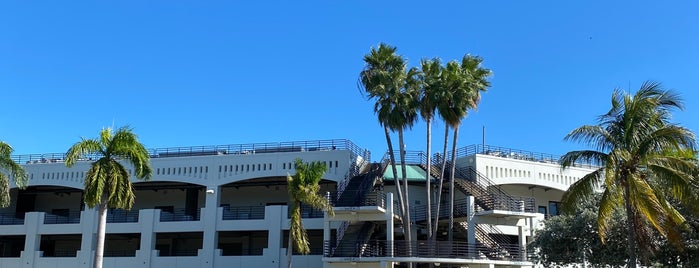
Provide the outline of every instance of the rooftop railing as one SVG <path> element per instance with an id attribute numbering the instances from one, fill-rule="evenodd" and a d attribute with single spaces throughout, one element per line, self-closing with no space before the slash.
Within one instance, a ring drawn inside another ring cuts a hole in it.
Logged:
<path id="1" fill-rule="evenodd" d="M 259 143 L 220 145 L 197 146 L 181 147 L 157 148 L 148 150 L 151 158 L 180 157 L 218 155 L 241 154 L 277 153 L 280 152 L 302 152 L 319 151 L 342 150 L 349 150 L 356 156 L 361 156 L 366 158 L 370 158 L 369 150 L 363 149 L 346 139 L 333 139 L 331 140 L 318 140 L 302 141 Z M 26 164 L 53 163 L 60 163 L 66 161 L 65 153 L 46 153 L 42 154 L 34 154 L 12 155 L 12 159 L 17 163 Z M 95 154 L 86 154 L 79 160 L 84 161 L 93 161 L 101 157 L 101 155 Z"/>
<path id="2" fill-rule="evenodd" d="M 552 154 L 535 152 L 528 151 L 503 147 L 477 144 L 467 146 L 457 149 L 457 157 L 459 158 L 476 154 L 488 155 L 506 158 L 522 160 L 536 162 L 554 164 L 558 165 L 560 164 L 559 160 L 561 156 Z M 574 167 L 591 168 L 595 168 L 600 166 L 600 163 L 594 162 L 579 161 L 573 164 Z M 450 155 L 450 151 L 449 153 L 446 155 Z"/>

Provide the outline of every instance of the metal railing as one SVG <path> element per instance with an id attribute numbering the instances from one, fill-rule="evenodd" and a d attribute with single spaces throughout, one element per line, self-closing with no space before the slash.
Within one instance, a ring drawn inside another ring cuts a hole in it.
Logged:
<path id="1" fill-rule="evenodd" d="M 135 257 L 136 255 L 136 249 L 132 249 L 134 250 L 105 250 L 104 253 L 104 257 Z"/>
<path id="2" fill-rule="evenodd" d="M 324 216 L 324 211 L 321 209 L 317 209 L 305 204 L 301 204 L 301 218 L 323 218 Z M 287 218 L 290 218 L 291 214 L 291 206 L 287 206 Z"/>
<path id="3" fill-rule="evenodd" d="M 510 148 L 477 144 L 467 146 L 457 149 L 457 157 L 461 158 L 462 157 L 475 154 L 481 154 L 513 159 L 523 160 L 542 163 L 556 164 L 556 165 L 560 164 L 560 156 L 552 154 L 535 152 Z M 600 166 L 600 163 L 583 161 L 578 161 L 572 166 L 587 168 L 596 168 Z"/>
<path id="4" fill-rule="evenodd" d="M 263 255 L 263 248 L 240 248 L 238 249 L 221 249 L 221 255 L 224 256 L 259 256 Z"/>
<path id="5" fill-rule="evenodd" d="M 107 223 L 129 223 L 138 222 L 139 218 L 139 212 L 138 210 L 130 211 L 132 210 L 127 210 L 111 209 L 107 214 Z"/>
<path id="6" fill-rule="evenodd" d="M 24 219 L 20 218 L 17 217 L 17 214 L 11 213 L 4 213 L 0 214 L 0 225 L 23 225 L 24 223 Z"/>
<path id="7" fill-rule="evenodd" d="M 180 250 L 173 250 L 169 252 L 165 251 L 158 251 L 158 256 L 161 257 L 167 257 L 188 256 L 198 256 L 198 253 L 199 249 L 184 249 Z"/>
<path id="8" fill-rule="evenodd" d="M 357 155 L 367 156 L 370 158 L 369 150 L 363 149 L 346 139 L 332 139 L 330 140 L 318 140 L 302 141 L 258 143 L 219 145 L 194 146 L 182 147 L 157 148 L 148 150 L 151 158 L 200 156 L 213 155 L 244 154 L 273 153 L 282 152 L 301 152 L 318 151 L 341 150 L 348 150 Z M 35 154 L 13 155 L 10 157 L 17 163 L 27 164 L 50 163 L 60 163 L 66 161 L 65 153 L 45 153 L 41 154 Z M 85 154 L 79 161 L 93 161 L 102 157 L 100 154 Z"/>
<path id="9" fill-rule="evenodd" d="M 44 224 L 76 224 L 80 223 L 80 211 L 72 211 L 68 213 L 60 215 L 45 213 L 44 218 Z"/>
<path id="10" fill-rule="evenodd" d="M 479 204 L 486 210 L 501 210 L 521 212 L 535 212 L 535 201 L 533 197 L 513 197 L 501 188 L 479 172 L 471 167 L 456 169 L 455 180 L 464 180 L 457 185 L 473 194 Z"/>
<path id="11" fill-rule="evenodd" d="M 223 209 L 222 220 L 245 220 L 264 219 L 265 213 L 265 206 L 239 206 L 235 207 L 224 207 Z"/>
<path id="12" fill-rule="evenodd" d="M 382 192 L 369 192 L 362 195 L 362 190 L 353 191 L 347 190 L 344 194 L 353 193 L 351 198 L 347 198 L 346 196 L 342 198 L 336 194 L 338 192 L 331 192 L 329 195 L 331 205 L 335 207 L 349 207 L 372 206 L 378 206 L 384 208 L 386 207 L 385 201 L 386 195 Z"/>
<path id="13" fill-rule="evenodd" d="M 43 251 L 42 257 L 76 257 L 77 255 L 77 249 L 75 250 L 56 250 L 52 252 Z"/>
<path id="14" fill-rule="evenodd" d="M 511 261 L 526 261 L 525 250 L 514 244 L 504 244 L 500 246 L 506 251 L 504 253 L 494 252 L 489 248 L 481 244 L 477 243 L 470 245 L 466 242 L 460 241 L 436 241 L 432 242 L 426 241 L 415 241 L 411 242 L 401 241 L 372 240 L 367 242 L 358 241 L 351 247 L 345 247 L 339 248 L 331 241 L 324 241 L 324 257 L 352 257 L 356 258 L 369 257 L 409 257 L 432 258 L 476 259 L 504 260 Z"/>
<path id="15" fill-rule="evenodd" d="M 172 211 L 173 212 L 161 210 L 160 217 L 160 222 L 166 222 L 189 221 L 199 221 L 200 219 L 201 211 L 200 207 L 196 209 L 195 213 L 191 213 L 191 211 L 187 211 L 183 208 L 179 208 Z"/>

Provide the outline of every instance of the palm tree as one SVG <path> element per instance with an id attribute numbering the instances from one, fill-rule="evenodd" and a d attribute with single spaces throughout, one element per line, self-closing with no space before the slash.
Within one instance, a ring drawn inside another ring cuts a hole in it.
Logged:
<path id="1" fill-rule="evenodd" d="M 450 188 L 450 204 L 449 233 L 448 231 L 449 241 L 453 241 L 453 228 L 454 220 L 453 216 L 454 202 L 454 183 L 456 152 L 458 134 L 460 125 L 462 120 L 470 109 L 476 109 L 480 99 L 480 95 L 481 91 L 485 91 L 491 85 L 487 79 L 492 73 L 489 69 L 481 68 L 482 58 L 475 56 L 465 55 L 460 63 L 456 61 L 450 61 L 446 66 L 443 72 L 443 76 L 444 89 L 441 97 L 443 101 L 438 105 L 438 111 L 440 115 L 445 121 L 448 127 L 453 128 L 453 133 L 451 157 Z"/>
<path id="2" fill-rule="evenodd" d="M 403 130 L 412 126 L 417 118 L 417 96 L 419 85 L 419 71 L 415 68 L 407 70 L 405 58 L 396 54 L 396 48 L 383 43 L 377 48 L 372 48 L 369 54 L 365 55 L 364 60 L 366 65 L 360 73 L 359 86 L 364 92 L 368 99 L 375 99 L 374 111 L 377 115 L 379 123 L 384 127 L 384 131 L 387 142 L 392 170 L 395 180 L 396 191 L 402 212 L 405 237 L 407 241 L 411 241 L 411 232 L 408 196 L 408 189 L 404 158 Z M 389 131 L 397 131 L 399 136 L 400 153 L 403 175 L 403 188 L 398 178 L 395 157 Z"/>
<path id="3" fill-rule="evenodd" d="M 290 226 L 287 250 L 287 267 L 291 268 L 291 260 L 294 247 L 300 254 L 306 254 L 310 253 L 309 241 L 306 230 L 303 228 L 301 213 L 301 205 L 305 204 L 313 208 L 327 211 L 330 216 L 334 215 L 331 205 L 328 200 L 319 193 L 320 189 L 320 182 L 324 174 L 327 170 L 325 163 L 318 161 L 304 164 L 302 160 L 297 158 L 295 161 L 296 174 L 287 176 L 288 187 L 288 191 L 290 199 Z"/>
<path id="4" fill-rule="evenodd" d="M 16 186 L 20 188 L 25 188 L 27 184 L 27 175 L 23 168 L 11 158 L 11 154 L 14 150 L 10 145 L 4 142 L 0 141 L 0 172 L 0 194 L 0 207 L 8 207 L 10 204 L 10 194 L 9 192 L 10 188 L 9 179 L 12 178 Z M 10 178 L 6 175 L 9 174 Z"/>
<path id="5" fill-rule="evenodd" d="M 663 89 L 659 83 L 645 82 L 634 95 L 615 89 L 612 95 L 612 107 L 607 113 L 600 116 L 597 125 L 584 125 L 570 132 L 564 139 L 588 144 L 594 149 L 588 150 L 571 151 L 561 157 L 561 163 L 564 168 L 572 166 L 579 161 L 598 163 L 600 167 L 571 185 L 562 198 L 563 209 L 570 212 L 580 201 L 588 198 L 601 187 L 603 193 L 598 212 L 597 221 L 600 239 L 604 241 L 610 225 L 612 212 L 617 209 L 625 210 L 627 218 L 628 267 L 636 267 L 638 239 L 646 237 L 645 226 L 651 225 L 656 230 L 675 244 L 679 244 L 677 227 L 686 221 L 669 200 L 681 200 L 696 190 L 695 167 L 694 162 L 695 136 L 690 130 L 670 122 L 671 110 L 684 108 L 680 98 L 675 92 Z"/>
<path id="6" fill-rule="evenodd" d="M 432 225 L 431 195 L 433 194 L 431 183 L 431 138 L 432 134 L 431 129 L 431 124 L 434 117 L 439 99 L 437 94 L 441 85 L 440 77 L 443 68 L 439 59 L 437 58 L 430 60 L 423 60 L 421 63 L 421 87 L 419 111 L 421 116 L 426 122 L 426 145 L 426 173 L 425 177 L 426 193 L 426 203 L 427 209 L 426 213 L 428 236 L 428 240 L 432 240 L 433 236 Z M 439 214 L 437 208 L 437 215 Z"/>
<path id="7" fill-rule="evenodd" d="M 148 180 L 152 174 L 148 152 L 129 127 L 121 127 L 114 133 L 111 128 L 101 129 L 99 138 L 93 139 L 83 139 L 72 146 L 66 153 L 66 167 L 72 167 L 75 163 L 89 156 L 99 158 L 91 164 L 84 181 L 85 192 L 84 199 L 86 204 L 91 208 L 98 206 L 98 216 L 97 237 L 94 262 L 94 268 L 102 268 L 105 235 L 107 208 L 129 209 L 134 205 L 135 196 L 130 177 L 130 172 L 119 160 L 124 160 L 130 163 L 136 178 Z"/>

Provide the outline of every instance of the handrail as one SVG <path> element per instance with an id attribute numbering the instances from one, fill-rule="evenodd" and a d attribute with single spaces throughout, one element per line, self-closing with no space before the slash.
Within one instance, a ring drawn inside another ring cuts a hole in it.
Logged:
<path id="1" fill-rule="evenodd" d="M 303 152 L 318 151 L 341 150 L 350 150 L 353 154 L 362 156 L 370 159 L 370 151 L 363 149 L 346 139 L 333 139 L 331 140 L 319 140 L 301 141 L 258 143 L 219 145 L 192 146 L 184 147 L 172 147 L 148 149 L 151 158 L 175 157 L 202 156 L 211 155 L 246 154 L 270 153 L 285 152 Z M 50 163 L 59 163 L 65 161 L 66 157 L 65 153 L 43 153 L 41 154 L 32 154 L 12 155 L 11 158 L 17 163 L 27 164 Z M 93 161 L 101 157 L 101 155 L 95 154 L 86 154 L 79 160 L 84 161 Z"/>
<path id="2" fill-rule="evenodd" d="M 360 258 L 393 257 L 447 258 L 452 259 L 491 259 L 511 261 L 526 261 L 525 250 L 516 244 L 502 244 L 501 247 L 505 250 L 507 254 L 496 254 L 489 248 L 479 243 L 471 244 L 464 241 L 437 241 L 431 242 L 422 240 L 409 242 L 400 240 L 388 241 L 386 240 L 354 241 L 354 247 L 340 247 L 332 241 L 325 240 L 323 253 L 324 257 L 347 257 Z M 485 252 L 491 254 L 481 254 Z"/>

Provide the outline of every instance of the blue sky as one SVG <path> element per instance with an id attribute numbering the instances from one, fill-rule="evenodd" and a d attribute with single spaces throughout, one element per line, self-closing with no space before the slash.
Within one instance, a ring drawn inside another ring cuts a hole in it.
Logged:
<path id="1" fill-rule="evenodd" d="M 594 123 L 596 116 L 607 111 L 614 87 L 636 90 L 644 80 L 656 80 L 683 95 L 687 110 L 675 114 L 675 121 L 699 132 L 699 96 L 696 64 L 699 60 L 699 4 L 693 1 L 276 1 L 4 1 L 0 3 L 0 88 L 3 110 L 0 114 L 0 139 L 12 144 L 18 154 L 64 152 L 81 137 L 94 138 L 102 127 L 130 125 L 148 148 L 345 138 L 373 152 L 376 161 L 385 150 L 385 140 L 370 103 L 357 90 L 357 76 L 363 65 L 362 56 L 382 41 L 396 46 L 414 67 L 424 58 L 458 59 L 467 53 L 484 57 L 484 66 L 493 70 L 492 86 L 483 96 L 480 106 L 464 120 L 459 142 L 460 146 L 481 142 L 482 126 L 486 127 L 486 144 L 557 154 L 582 146 L 562 141 L 566 133 L 580 125 Z M 409 150 L 425 150 L 425 128 L 421 121 L 406 136 Z M 435 123 L 434 149 L 441 147 L 444 123 Z"/>

